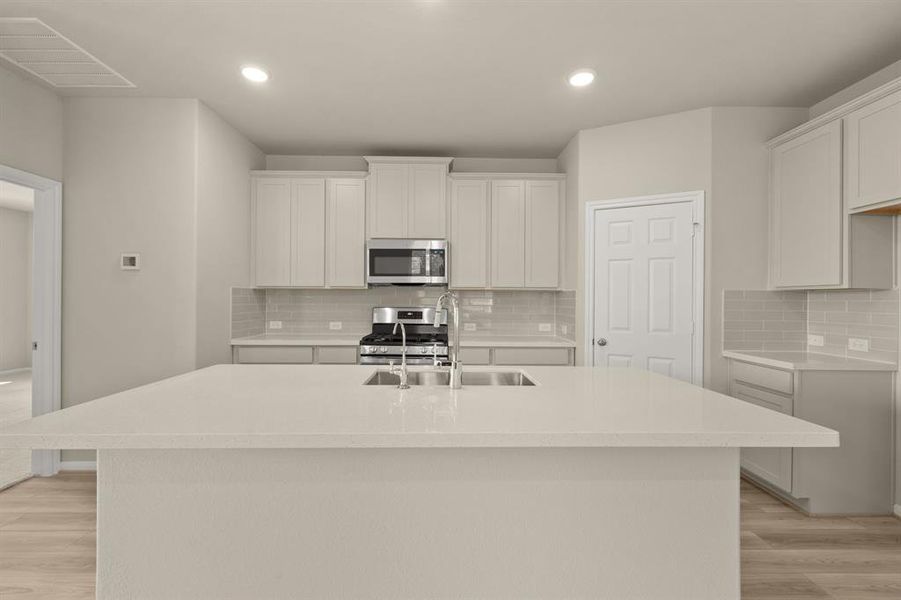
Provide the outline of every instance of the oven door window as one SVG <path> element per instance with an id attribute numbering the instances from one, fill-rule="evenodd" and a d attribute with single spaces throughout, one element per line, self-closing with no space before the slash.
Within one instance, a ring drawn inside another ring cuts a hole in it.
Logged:
<path id="1" fill-rule="evenodd" d="M 370 263 L 369 268 L 371 276 L 383 277 L 398 276 L 426 276 L 428 267 L 429 251 L 422 249 L 380 249 L 371 251 L 369 259 Z"/>

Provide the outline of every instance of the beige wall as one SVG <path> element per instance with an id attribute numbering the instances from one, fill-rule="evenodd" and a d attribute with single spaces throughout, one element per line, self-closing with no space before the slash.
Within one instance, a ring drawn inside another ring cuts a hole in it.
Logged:
<path id="1" fill-rule="evenodd" d="M 260 150 L 204 104 L 198 102 L 197 141 L 197 272 L 196 321 L 197 333 L 196 368 L 231 362 L 229 301 L 230 287 L 250 284 L 250 185 L 249 170 L 265 168 L 265 157 Z"/>
<path id="2" fill-rule="evenodd" d="M 30 367 L 32 355 L 31 313 L 32 259 L 32 212 L 0 208 L 0 371 Z"/>
<path id="3" fill-rule="evenodd" d="M 265 168 L 269 170 L 337 170 L 364 171 L 368 170 L 368 164 L 362 156 L 321 156 L 299 155 L 267 155 Z M 557 158 L 534 158 L 516 159 L 494 158 L 475 158 L 459 157 L 454 159 L 452 170 L 458 172 L 557 172 Z"/>
<path id="4" fill-rule="evenodd" d="M 564 219 L 562 287 L 566 290 L 576 290 L 578 283 L 578 267 L 579 239 L 577 230 L 581 208 L 580 197 L 580 133 L 576 133 L 558 157 L 558 171 L 566 173 Z"/>
<path id="5" fill-rule="evenodd" d="M 63 113 L 61 100 L 56 94 L 0 66 L 0 164 L 16 168 L 59 181 L 62 176 L 62 155 Z"/>
<path id="6" fill-rule="evenodd" d="M 195 137 L 197 102 L 192 100 L 92 98 L 66 98 L 65 107 L 63 246 L 63 314 L 62 405 L 66 407 L 194 369 L 196 348 L 195 321 Z M 120 252 L 141 252 L 143 267 L 141 271 L 122 271 L 118 267 Z M 65 451 L 63 460 L 89 460 L 90 453 Z"/>
<path id="7" fill-rule="evenodd" d="M 707 309 L 705 363 L 705 386 L 723 392 L 727 389 L 726 360 L 721 356 L 722 324 L 722 297 L 724 289 L 767 289 L 768 241 L 769 155 L 765 141 L 807 120 L 807 109 L 799 108 L 720 107 L 712 109 L 711 189 L 707 204 L 707 282 Z"/>

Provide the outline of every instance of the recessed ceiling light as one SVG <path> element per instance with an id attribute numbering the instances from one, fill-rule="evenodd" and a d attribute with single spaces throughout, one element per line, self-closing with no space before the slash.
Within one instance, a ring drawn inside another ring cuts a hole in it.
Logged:
<path id="1" fill-rule="evenodd" d="M 596 76 L 596 72 L 591 69 L 579 69 L 570 74 L 568 81 L 571 86 L 576 87 L 585 87 L 592 83 Z"/>
<path id="2" fill-rule="evenodd" d="M 264 69 L 254 66 L 244 66 L 241 70 L 242 75 L 248 80 L 257 83 L 266 82 L 269 78 L 269 73 Z"/>

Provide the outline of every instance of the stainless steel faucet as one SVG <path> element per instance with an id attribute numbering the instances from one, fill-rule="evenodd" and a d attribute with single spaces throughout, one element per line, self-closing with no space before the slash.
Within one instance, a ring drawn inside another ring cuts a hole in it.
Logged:
<path id="1" fill-rule="evenodd" d="M 398 369 L 392 362 L 389 369 L 391 373 L 395 373 L 399 375 L 399 380 L 398 389 L 409 389 L 408 381 L 407 358 L 406 332 L 404 323 L 396 321 L 392 333 L 396 335 L 398 327 L 400 327 L 402 336 L 401 365 Z"/>
<path id="2" fill-rule="evenodd" d="M 453 322 L 453 345 L 449 352 L 450 354 L 449 379 L 449 387 L 453 389 L 460 389 L 462 386 L 462 364 L 459 360 L 460 339 L 459 334 L 460 327 L 459 310 L 459 300 L 454 292 L 448 291 L 440 296 L 437 301 L 434 327 L 440 327 L 441 311 L 444 303 L 449 302 L 451 307 Z"/>

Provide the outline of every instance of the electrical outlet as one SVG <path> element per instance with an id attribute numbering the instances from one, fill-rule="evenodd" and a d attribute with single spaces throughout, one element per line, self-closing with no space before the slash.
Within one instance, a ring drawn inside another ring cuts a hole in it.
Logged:
<path id="1" fill-rule="evenodd" d="M 493 306 L 493 298 L 469 298 L 469 304 L 475 306 Z"/>
<path id="2" fill-rule="evenodd" d="M 274 321 L 269 321 L 269 329 L 273 329 L 274 330 L 278 329 L 282 329 L 282 321 L 278 321 L 272 320 Z"/>
<path id="3" fill-rule="evenodd" d="M 807 341 L 808 346 L 815 346 L 820 347 L 824 346 L 824 338 L 822 335 L 808 334 Z"/>
<path id="4" fill-rule="evenodd" d="M 552 325 L 549 323 L 539 323 L 538 328 L 539 332 L 551 332 L 552 330 Z"/>
<path id="5" fill-rule="evenodd" d="M 332 330 L 341 330 L 343 326 L 343 322 L 339 321 L 333 321 L 329 322 L 329 329 Z"/>
<path id="6" fill-rule="evenodd" d="M 562 335 L 567 335 L 568 333 L 568 326 L 564 324 L 565 325 L 561 325 L 561 331 Z"/>
<path id="7" fill-rule="evenodd" d="M 869 340 L 865 338 L 849 338 L 848 343 L 848 349 L 850 350 L 862 352 L 869 352 Z"/>
<path id="8" fill-rule="evenodd" d="M 476 323 L 469 322 L 465 323 L 464 323 L 463 327 L 464 331 L 476 331 L 477 327 Z"/>

